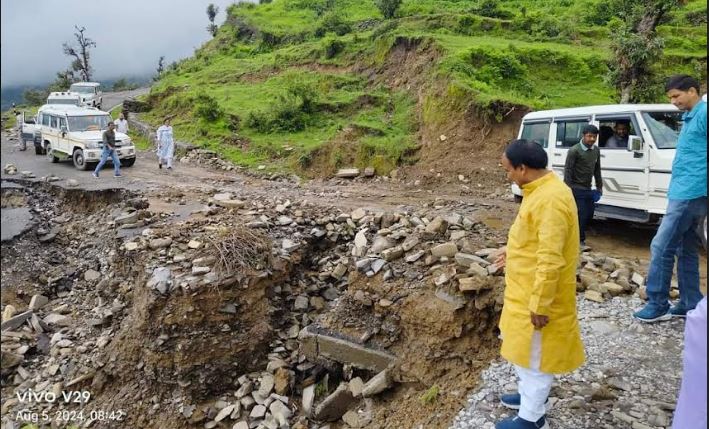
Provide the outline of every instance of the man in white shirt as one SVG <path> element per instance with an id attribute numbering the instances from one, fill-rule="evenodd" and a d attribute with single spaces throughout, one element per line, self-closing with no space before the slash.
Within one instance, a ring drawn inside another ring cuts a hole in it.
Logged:
<path id="1" fill-rule="evenodd" d="M 116 131 L 122 133 L 127 134 L 129 129 L 128 125 L 128 121 L 125 118 L 124 114 L 120 113 L 119 117 L 115 122 L 116 127 Z"/>

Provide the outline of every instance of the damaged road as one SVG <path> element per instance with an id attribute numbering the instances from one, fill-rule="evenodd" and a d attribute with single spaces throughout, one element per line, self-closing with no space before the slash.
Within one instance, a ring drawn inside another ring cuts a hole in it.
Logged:
<path id="1" fill-rule="evenodd" d="M 448 428 L 472 391 L 491 393 L 479 376 L 498 356 L 497 322 L 502 301 L 503 273 L 492 263 L 516 209 L 512 202 L 494 196 L 507 194 L 505 183 L 491 185 L 485 197 L 463 194 L 460 188 L 431 189 L 383 178 L 302 182 L 286 175 L 260 176 L 203 167 L 198 151 L 183 158 L 172 175 L 156 170 L 145 153 L 121 181 L 85 179 L 91 175 L 61 164 L 49 173 L 39 169 L 23 178 L 25 153 L 17 154 L 15 174 L 2 173 L 13 184 L 3 188 L 3 208 L 26 208 L 34 226 L 2 243 L 2 427 L 17 428 L 33 415 L 49 414 L 57 427 L 66 427 L 62 412 L 83 413 L 79 427 L 214 428 Z M 628 253 L 628 246 L 614 253 L 586 253 L 579 269 L 579 292 L 582 302 L 595 301 L 594 315 L 618 300 L 640 300 L 646 264 L 639 249 Z M 71 403 L 22 400 L 28 391 L 60 394 L 67 391 L 90 391 L 88 402 Z M 571 408 L 573 393 L 559 392 L 560 404 L 585 415 L 595 409 Z M 588 239 L 593 247 L 609 248 L 610 234 Z M 484 421 L 474 416 L 456 419 L 456 423 Z M 13 143 L 3 136 L 3 154 Z"/>

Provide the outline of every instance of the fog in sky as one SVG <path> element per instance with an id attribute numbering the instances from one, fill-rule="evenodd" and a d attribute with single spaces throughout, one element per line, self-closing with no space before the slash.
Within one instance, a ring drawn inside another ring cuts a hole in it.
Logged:
<path id="1" fill-rule="evenodd" d="M 75 44 L 74 25 L 86 28 L 85 34 L 96 42 L 97 46 L 91 50 L 91 61 L 95 80 L 151 75 L 155 71 L 160 56 L 165 55 L 165 66 L 176 60 L 192 55 L 195 49 L 211 38 L 206 29 L 208 22 L 206 8 L 209 3 L 214 3 L 220 9 L 216 19 L 217 24 L 223 23 L 226 15 L 226 9 L 235 0 L 9 0 L 0 0 L 0 47 L 1 63 L 0 78 L 2 87 L 29 84 L 45 84 L 54 80 L 57 71 L 64 70 L 70 66 L 70 58 L 63 54 L 62 45 L 66 41 Z"/>

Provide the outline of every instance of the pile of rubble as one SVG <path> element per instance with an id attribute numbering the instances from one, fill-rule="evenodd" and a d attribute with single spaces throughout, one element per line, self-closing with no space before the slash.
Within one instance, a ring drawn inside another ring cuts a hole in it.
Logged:
<path id="1" fill-rule="evenodd" d="M 393 212 L 361 208 L 348 212 L 302 201 L 293 202 L 273 197 L 256 199 L 225 192 L 191 196 L 203 205 L 185 218 L 151 210 L 152 196 L 91 198 L 92 204 L 58 203 L 49 196 L 36 197 L 34 212 L 42 228 L 3 246 L 3 290 L 12 290 L 13 302 L 3 301 L 2 378 L 4 421 L 18 423 L 14 413 L 25 408 L 39 413 L 76 408 L 76 404 L 19 401 L 26 391 L 90 390 L 93 397 L 86 410 L 115 408 L 120 403 L 125 424 L 240 429 L 317 428 L 330 421 L 356 428 L 375 422 L 389 428 L 406 419 L 424 427 L 440 427 L 445 418 L 422 405 L 420 394 L 403 387 L 414 383 L 438 402 L 430 406 L 452 415 L 464 401 L 464 393 L 476 384 L 477 375 L 497 352 L 496 326 L 502 301 L 503 272 L 493 261 L 504 238 L 471 215 L 473 206 L 461 214 L 434 207 Z M 608 279 L 621 287 L 638 282 L 636 267 L 589 253 L 580 269 L 580 287 L 603 294 L 617 294 Z M 187 202 L 162 191 L 159 200 Z M 93 427 L 109 426 L 98 420 Z"/>

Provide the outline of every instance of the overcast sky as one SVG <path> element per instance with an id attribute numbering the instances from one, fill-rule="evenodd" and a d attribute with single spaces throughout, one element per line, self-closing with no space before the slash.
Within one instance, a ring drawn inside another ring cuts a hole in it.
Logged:
<path id="1" fill-rule="evenodd" d="M 208 23 L 206 8 L 210 2 L 221 8 L 216 20 L 220 24 L 224 21 L 226 8 L 235 0 L 0 0 L 0 47 L 1 63 L 0 79 L 3 86 L 47 83 L 54 80 L 56 72 L 68 68 L 70 61 L 62 52 L 62 42 L 74 42 L 74 25 L 86 27 L 85 34 L 96 42 L 97 46 L 91 51 L 91 64 L 94 70 L 94 78 L 98 80 L 151 74 L 156 69 L 159 57 L 165 55 L 165 66 L 174 61 L 191 55 L 194 50 L 210 38 L 205 28 Z"/>

